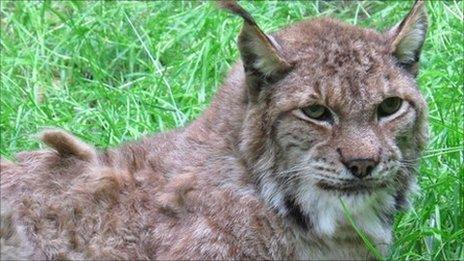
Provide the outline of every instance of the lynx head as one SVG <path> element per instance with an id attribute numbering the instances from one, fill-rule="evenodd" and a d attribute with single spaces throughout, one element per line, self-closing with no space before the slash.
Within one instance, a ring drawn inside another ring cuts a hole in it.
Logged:
<path id="1" fill-rule="evenodd" d="M 249 167 L 253 172 L 263 195 L 274 207 L 306 216 L 310 214 L 314 207 L 323 195 L 353 199 L 353 206 L 382 193 L 397 203 L 397 207 L 403 203 L 405 194 L 414 182 L 415 169 L 419 155 L 425 144 L 427 134 L 426 105 L 419 92 L 415 79 L 418 71 L 419 56 L 426 34 L 427 20 L 423 1 L 417 1 L 404 20 L 387 32 L 382 33 L 346 24 L 330 19 L 318 19 L 300 22 L 271 35 L 266 35 L 247 12 L 233 2 L 223 2 L 223 6 L 242 17 L 245 23 L 237 40 L 245 73 L 244 88 L 247 88 L 247 109 L 241 135 L 240 148 Z M 320 198 L 315 204 L 315 196 Z"/>

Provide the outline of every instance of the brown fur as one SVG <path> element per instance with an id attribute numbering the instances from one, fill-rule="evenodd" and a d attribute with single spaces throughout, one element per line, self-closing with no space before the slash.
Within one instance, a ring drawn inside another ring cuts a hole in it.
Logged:
<path id="1" fill-rule="evenodd" d="M 327 18 L 304 21 L 283 29 L 271 36 L 265 35 L 247 12 L 230 2 L 223 6 L 244 17 L 246 22 L 239 39 L 242 61 L 235 65 L 211 105 L 202 116 L 185 128 L 150 137 L 113 149 L 97 150 L 60 130 L 48 130 L 40 137 L 51 149 L 17 154 L 15 162 L 1 161 L 1 259 L 312 259 L 364 259 L 373 257 L 341 212 L 339 199 L 345 200 L 357 224 L 385 255 L 391 240 L 391 217 L 404 205 L 415 182 L 415 168 L 427 136 L 426 105 L 419 92 L 414 78 L 418 64 L 418 55 L 425 33 L 425 15 L 423 4 L 420 0 L 401 24 L 385 34 L 349 25 Z M 342 161 L 354 158 L 374 158 L 379 162 L 378 173 L 362 182 L 348 175 Z M 379 102 L 390 96 L 399 96 L 408 104 L 400 116 L 380 122 L 374 115 Z M 327 106 L 336 116 L 332 124 L 306 119 L 299 109 L 315 103 Z"/>

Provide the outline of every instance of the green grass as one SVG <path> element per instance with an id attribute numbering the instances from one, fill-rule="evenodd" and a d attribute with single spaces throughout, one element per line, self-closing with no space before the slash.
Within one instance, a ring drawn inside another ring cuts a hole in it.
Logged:
<path id="1" fill-rule="evenodd" d="M 1 1 L 1 113 L 0 120 L 1 140 L 0 153 L 9 159 L 20 150 L 36 149 L 42 146 L 33 136 L 44 127 L 54 126 L 66 129 L 89 142 L 101 147 L 114 146 L 122 141 L 135 139 L 146 134 L 174 128 L 195 119 L 208 104 L 227 71 L 239 56 L 234 43 L 242 21 L 224 12 L 218 11 L 213 3 L 181 2 L 45 2 Z M 419 180 L 421 189 L 411 211 L 399 215 L 395 222 L 395 243 L 390 259 L 464 259 L 464 224 L 463 167 L 464 150 L 463 39 L 463 2 L 427 2 L 430 21 L 430 29 L 422 57 L 422 70 L 419 77 L 421 89 L 430 106 L 431 140 L 422 162 Z M 251 12 L 266 31 L 272 31 L 304 18 L 320 16 L 331 16 L 355 24 L 385 29 L 397 23 L 408 10 L 412 2 L 306 2 L 243 3 L 245 7 Z"/>

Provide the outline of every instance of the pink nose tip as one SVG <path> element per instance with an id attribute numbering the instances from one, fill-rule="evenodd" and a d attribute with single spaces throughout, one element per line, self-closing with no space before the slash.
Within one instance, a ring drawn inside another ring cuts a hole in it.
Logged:
<path id="1" fill-rule="evenodd" d="M 359 178 L 363 178 L 371 174 L 374 168 L 377 166 L 378 162 L 371 159 L 355 159 L 349 161 L 343 162 L 346 167 L 348 168 L 352 175 L 353 175 Z"/>

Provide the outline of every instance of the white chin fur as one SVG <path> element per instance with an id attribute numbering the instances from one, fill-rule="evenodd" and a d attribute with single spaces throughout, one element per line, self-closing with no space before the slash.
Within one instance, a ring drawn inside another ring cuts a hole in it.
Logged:
<path id="1" fill-rule="evenodd" d="M 389 242 L 391 238 L 391 234 L 390 227 L 383 222 L 379 217 L 378 213 L 381 212 L 391 213 L 395 211 L 395 197 L 384 190 L 371 193 L 343 194 L 337 193 L 333 191 L 327 191 L 316 188 L 312 186 L 307 186 L 299 189 L 296 198 L 302 208 L 303 212 L 308 215 L 312 223 L 314 232 L 323 238 L 332 238 L 335 236 L 340 236 L 344 234 L 339 228 L 352 227 L 343 208 L 341 201 L 343 201 L 352 218 L 356 226 L 374 240 L 378 242 Z"/>

